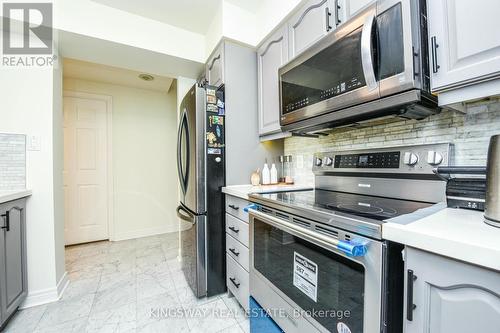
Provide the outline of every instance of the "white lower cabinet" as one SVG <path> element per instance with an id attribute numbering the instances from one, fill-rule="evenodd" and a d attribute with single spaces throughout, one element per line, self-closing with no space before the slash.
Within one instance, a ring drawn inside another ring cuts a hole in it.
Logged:
<path id="1" fill-rule="evenodd" d="M 238 301 L 243 308 L 248 311 L 249 307 L 249 235 L 248 213 L 243 209 L 251 203 L 246 200 L 228 195 L 226 195 L 226 265 L 227 272 L 226 283 L 229 291 Z"/>
<path id="2" fill-rule="evenodd" d="M 248 212 L 245 212 L 244 208 L 250 204 L 248 201 L 237 197 L 230 196 L 226 196 L 226 213 L 230 214 L 235 217 L 247 223 L 248 223 L 249 218 L 248 216 Z"/>
<path id="3" fill-rule="evenodd" d="M 249 273 L 249 249 L 244 245 L 229 235 L 226 235 L 226 253 L 228 254 L 240 265 Z"/>
<path id="4" fill-rule="evenodd" d="M 244 309 L 247 310 L 249 309 L 249 273 L 241 266 L 228 254 L 226 255 L 227 263 L 227 285 L 229 290 L 233 294 Z"/>
<path id="5" fill-rule="evenodd" d="M 405 286 L 404 333 L 468 333 L 472 332 L 491 333 L 498 333 L 500 329 L 500 273 L 491 270 L 412 248 L 407 247 L 405 263 Z"/>
<path id="6" fill-rule="evenodd" d="M 249 246 L 249 230 L 248 223 L 241 220 L 229 214 L 226 214 L 226 233 L 231 236 L 238 241 L 248 248 Z"/>

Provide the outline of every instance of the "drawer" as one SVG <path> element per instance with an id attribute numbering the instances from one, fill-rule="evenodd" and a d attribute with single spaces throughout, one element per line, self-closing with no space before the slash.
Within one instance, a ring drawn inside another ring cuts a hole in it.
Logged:
<path id="1" fill-rule="evenodd" d="M 245 310 L 249 310 L 249 273 L 242 268 L 230 255 L 226 255 L 227 263 L 227 284 L 228 288 Z"/>
<path id="2" fill-rule="evenodd" d="M 251 205 L 249 201 L 232 196 L 226 196 L 226 206 L 225 208 L 226 212 L 248 223 L 249 221 L 249 217 L 247 212 L 244 212 L 244 208 L 249 205 Z"/>
<path id="3" fill-rule="evenodd" d="M 249 249 L 244 245 L 238 241 L 228 234 L 226 234 L 226 252 L 248 272 L 249 270 Z"/>
<path id="4" fill-rule="evenodd" d="M 226 231 L 227 233 L 247 247 L 249 247 L 249 226 L 248 224 L 229 214 L 226 214 Z"/>

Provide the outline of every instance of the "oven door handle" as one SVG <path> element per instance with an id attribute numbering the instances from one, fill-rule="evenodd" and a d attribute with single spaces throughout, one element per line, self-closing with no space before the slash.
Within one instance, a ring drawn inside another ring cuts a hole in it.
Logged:
<path id="1" fill-rule="evenodd" d="M 342 254 L 351 257 L 358 257 L 365 256 L 367 252 L 367 248 L 366 243 L 351 241 L 344 241 L 330 238 L 311 231 L 310 230 L 294 224 L 260 212 L 254 209 L 249 209 L 250 214 L 259 218 L 265 222 L 292 234 L 296 234 L 296 235 L 314 239 L 316 242 L 321 243 L 329 247 L 332 247 Z"/>
<path id="2" fill-rule="evenodd" d="M 366 18 L 363 26 L 361 36 L 361 54 L 362 66 L 364 74 L 367 87 L 371 91 L 377 89 L 378 87 L 377 81 L 375 75 L 372 53 L 373 46 L 372 37 L 374 27 L 375 15 L 371 15 Z"/>

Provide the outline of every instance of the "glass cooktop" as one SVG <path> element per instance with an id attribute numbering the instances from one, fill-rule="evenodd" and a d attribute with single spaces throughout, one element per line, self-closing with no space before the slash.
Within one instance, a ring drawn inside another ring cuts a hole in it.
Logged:
<path id="1" fill-rule="evenodd" d="M 348 193 L 331 191 L 317 189 L 310 191 L 284 192 L 278 193 L 262 194 L 258 195 L 264 199 L 270 200 L 300 209 L 301 207 L 310 210 L 317 210 L 323 212 L 335 212 L 383 221 L 403 215 L 412 213 L 420 209 L 432 206 L 433 204 L 429 203 L 387 198 Z"/>

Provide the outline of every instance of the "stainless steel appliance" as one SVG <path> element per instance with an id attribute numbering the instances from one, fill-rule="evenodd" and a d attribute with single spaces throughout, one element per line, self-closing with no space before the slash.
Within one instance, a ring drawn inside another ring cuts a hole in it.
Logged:
<path id="1" fill-rule="evenodd" d="M 181 249 L 182 269 L 187 280 L 195 295 L 199 297 L 219 294 L 226 290 L 225 277 L 225 235 L 223 199 L 221 189 L 225 184 L 224 98 L 224 89 L 220 88 L 196 84 L 187 93 L 180 106 L 180 119 L 178 132 L 177 153 L 178 172 L 181 191 L 181 201 L 177 209 L 177 214 L 182 222 L 181 235 Z"/>
<path id="2" fill-rule="evenodd" d="M 402 333 L 404 267 L 401 253 L 403 246 L 382 239 L 382 225 L 386 222 L 407 223 L 445 207 L 445 189 L 446 183 L 432 172 L 436 165 L 448 165 L 451 147 L 447 144 L 431 145 L 355 151 L 319 153 L 314 156 L 315 190 L 267 194 L 251 194 L 250 199 L 255 205 L 250 210 L 250 294 L 271 316 L 285 332 L 354 332 L 358 333 L 391 332 Z"/>
<path id="3" fill-rule="evenodd" d="M 437 98 L 430 93 L 426 13 L 426 0 L 378 0 L 334 31 L 319 41 L 280 69 L 280 121 L 283 129 L 298 132 L 338 126 L 388 115 L 419 119 L 438 112 Z"/>
<path id="4" fill-rule="evenodd" d="M 500 227 L 500 141 L 500 135 L 491 136 L 488 153 L 487 170 L 487 185 L 484 221 L 493 226 Z"/>
<path id="5" fill-rule="evenodd" d="M 452 166 L 448 167 L 437 167 L 434 172 L 447 182 L 446 189 L 447 205 L 451 208 L 458 208 L 484 211 L 486 191 L 486 168 L 477 166 Z"/>

